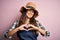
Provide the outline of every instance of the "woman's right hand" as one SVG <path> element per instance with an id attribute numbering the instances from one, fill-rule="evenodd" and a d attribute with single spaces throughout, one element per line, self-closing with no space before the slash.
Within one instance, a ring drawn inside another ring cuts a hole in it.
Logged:
<path id="1" fill-rule="evenodd" d="M 25 24 L 24 24 L 20 26 L 19 25 L 18 30 L 27 30 L 23 27 L 27 25 Z"/>

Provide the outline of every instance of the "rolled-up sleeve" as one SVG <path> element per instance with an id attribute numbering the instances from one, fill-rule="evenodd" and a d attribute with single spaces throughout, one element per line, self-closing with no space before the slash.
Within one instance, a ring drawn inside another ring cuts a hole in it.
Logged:
<path id="1" fill-rule="evenodd" d="M 46 35 L 44 35 L 41 33 L 39 33 L 43 36 L 49 37 L 50 36 L 50 32 L 38 21 L 37 22 L 38 27 L 42 27 L 40 28 L 46 31 L 46 33 L 45 31 Z"/>
<path id="2" fill-rule="evenodd" d="M 9 37 L 8 32 L 11 31 L 16 28 L 17 24 L 18 24 L 18 20 L 16 20 L 11 26 L 4 34 L 4 37 L 10 39 L 13 37 L 11 36 L 10 35 Z"/>

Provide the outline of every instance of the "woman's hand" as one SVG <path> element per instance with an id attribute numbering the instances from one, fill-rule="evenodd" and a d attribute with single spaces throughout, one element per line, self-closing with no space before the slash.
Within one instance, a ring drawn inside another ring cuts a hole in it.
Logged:
<path id="1" fill-rule="evenodd" d="M 43 34 L 44 35 L 46 35 L 46 31 L 42 29 L 39 27 L 37 27 L 31 24 L 29 24 L 29 26 L 33 27 L 27 30 L 36 30 Z"/>
<path id="2" fill-rule="evenodd" d="M 18 30 L 26 30 L 24 27 L 27 25 L 25 24 L 24 24 L 20 26 L 19 25 Z"/>
<path id="3" fill-rule="evenodd" d="M 27 31 L 31 30 L 35 30 L 39 31 L 39 27 L 33 26 L 35 25 L 30 24 L 26 25 L 28 24 L 24 24 L 20 26 L 19 25 L 18 30 L 23 30 Z M 23 28 L 25 27 L 29 29 L 27 29 Z"/>
<path id="4" fill-rule="evenodd" d="M 38 32 L 39 28 L 40 27 L 37 27 L 31 24 L 29 24 L 27 25 L 33 27 L 28 29 L 29 30 L 37 30 Z"/>

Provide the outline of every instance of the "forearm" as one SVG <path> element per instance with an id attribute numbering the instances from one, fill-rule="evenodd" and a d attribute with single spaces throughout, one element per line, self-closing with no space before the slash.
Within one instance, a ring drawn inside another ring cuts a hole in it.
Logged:
<path id="1" fill-rule="evenodd" d="M 12 30 L 7 33 L 10 37 L 11 36 L 17 32 L 18 30 L 18 28 L 16 28 Z"/>
<path id="2" fill-rule="evenodd" d="M 40 28 L 38 28 L 38 31 L 44 35 L 46 35 L 46 31 Z"/>

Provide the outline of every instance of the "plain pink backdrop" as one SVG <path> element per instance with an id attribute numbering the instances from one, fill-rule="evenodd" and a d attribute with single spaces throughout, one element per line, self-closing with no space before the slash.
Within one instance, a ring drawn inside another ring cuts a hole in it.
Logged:
<path id="1" fill-rule="evenodd" d="M 37 5 L 36 9 L 39 11 L 39 15 L 36 19 L 40 21 L 38 22 L 41 22 L 44 27 L 45 25 L 45 27 L 49 32 L 50 30 L 50 37 L 45 38 L 47 37 L 41 37 L 43 36 L 39 35 L 38 40 L 60 40 L 60 35 L 59 37 L 60 33 L 60 11 L 59 13 L 60 9 L 60 0 L 0 0 L 0 40 L 8 40 L 6 39 L 5 39 L 3 35 L 6 31 L 6 29 L 7 31 L 9 27 L 12 27 L 10 26 L 14 23 L 13 22 L 19 18 L 20 14 L 19 10 L 21 6 L 25 6 L 26 3 L 30 2 L 30 1 L 35 3 Z M 17 39 L 13 37 L 13 38 L 17 40 Z"/>

